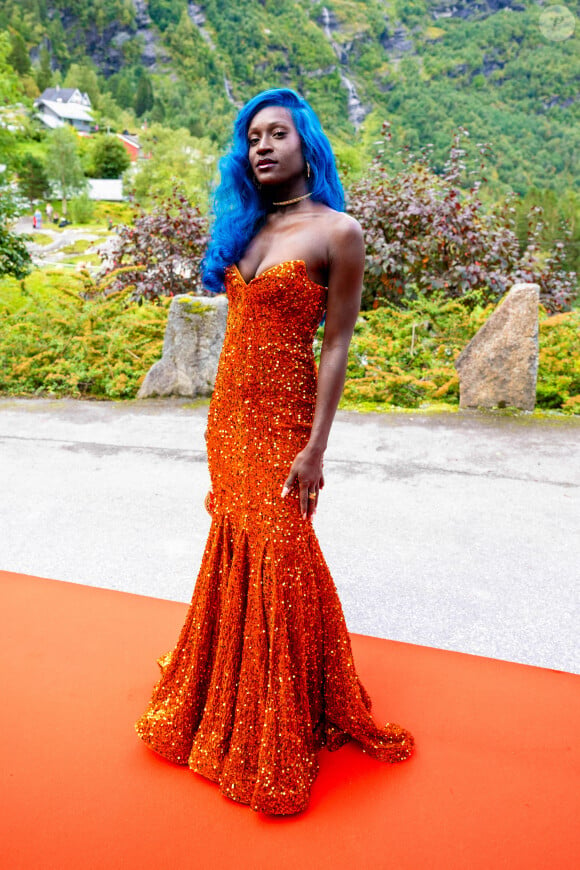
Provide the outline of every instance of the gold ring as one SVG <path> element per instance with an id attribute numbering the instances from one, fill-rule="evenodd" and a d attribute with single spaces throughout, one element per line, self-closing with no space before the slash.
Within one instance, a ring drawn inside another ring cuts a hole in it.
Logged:
<path id="1" fill-rule="evenodd" d="M 308 494 L 308 498 L 311 499 L 316 499 L 317 495 L 317 493 L 315 492 L 309 492 Z"/>

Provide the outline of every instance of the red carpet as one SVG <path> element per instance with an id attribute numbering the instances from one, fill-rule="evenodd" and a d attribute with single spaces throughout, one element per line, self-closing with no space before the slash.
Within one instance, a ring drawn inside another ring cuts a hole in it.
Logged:
<path id="1" fill-rule="evenodd" d="M 132 723 L 144 708 L 157 673 L 155 657 L 172 646 L 186 611 L 185 605 L 65 583 L 0 572 L 0 603 L 2 662 L 0 866 L 3 870 L 112 870 L 116 868 L 235 868 L 239 870 L 290 868 L 388 868 L 392 870 L 559 870 L 579 867 L 580 678 L 568 674 L 359 636 L 352 638 L 359 673 L 373 696 L 376 720 L 394 719 L 414 732 L 418 748 L 414 759 L 398 766 L 381 765 L 349 745 L 333 755 L 324 751 L 309 810 L 301 816 L 282 819 L 264 818 L 223 798 L 214 785 L 155 756 L 138 741 Z"/>

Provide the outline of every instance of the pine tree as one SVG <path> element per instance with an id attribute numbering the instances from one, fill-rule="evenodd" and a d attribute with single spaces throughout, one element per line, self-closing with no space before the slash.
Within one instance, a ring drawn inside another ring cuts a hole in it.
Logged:
<path id="1" fill-rule="evenodd" d="M 146 75 L 142 75 L 139 80 L 135 98 L 135 112 L 138 117 L 140 117 L 147 111 L 153 107 L 154 99 L 152 84 L 150 80 Z"/>
<path id="2" fill-rule="evenodd" d="M 17 72 L 21 75 L 28 75 L 31 70 L 30 58 L 26 47 L 26 43 L 20 33 L 16 32 L 10 33 L 11 51 L 8 57 L 8 61 Z"/>
<path id="3" fill-rule="evenodd" d="M 51 86 L 53 78 L 50 54 L 47 48 L 43 46 L 40 51 L 40 65 L 36 72 L 36 82 L 41 93 L 47 88 Z"/>

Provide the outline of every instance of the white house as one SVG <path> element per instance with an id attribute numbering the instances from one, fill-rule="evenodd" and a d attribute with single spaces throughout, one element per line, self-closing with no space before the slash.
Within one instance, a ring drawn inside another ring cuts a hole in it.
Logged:
<path id="1" fill-rule="evenodd" d="M 88 178 L 88 195 L 91 200 L 115 202 L 123 202 L 126 198 L 123 194 L 123 182 L 121 178 L 115 179 L 100 179 Z"/>
<path id="2" fill-rule="evenodd" d="M 81 93 L 77 88 L 62 88 L 58 86 L 54 88 L 47 88 L 35 102 L 35 106 L 38 110 L 38 116 L 44 124 L 52 129 L 63 126 L 68 123 L 80 132 L 90 132 L 93 122 L 92 109 L 90 99 L 86 93 Z"/>

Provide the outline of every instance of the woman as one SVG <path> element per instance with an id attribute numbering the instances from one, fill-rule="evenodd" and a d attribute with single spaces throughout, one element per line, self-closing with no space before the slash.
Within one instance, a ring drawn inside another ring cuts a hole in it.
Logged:
<path id="1" fill-rule="evenodd" d="M 333 750 L 354 737 L 370 755 L 389 762 L 405 760 L 413 751 L 412 735 L 397 726 L 377 727 L 370 714 L 370 699 L 357 678 L 341 606 L 311 524 L 323 483 L 323 454 L 344 381 L 348 347 L 359 308 L 365 259 L 360 225 L 343 212 L 343 196 L 330 145 L 309 105 L 292 91 L 284 89 L 262 92 L 242 109 L 236 121 L 232 148 L 221 164 L 221 182 L 215 194 L 215 219 L 202 275 L 209 290 L 227 290 L 229 301 L 228 323 L 206 433 L 212 488 L 210 506 L 212 525 L 190 608 L 176 648 L 160 660 L 162 676 L 136 729 L 146 743 L 166 757 L 216 781 L 225 795 L 265 813 L 290 814 L 305 809 L 318 767 L 316 751 L 324 745 Z M 325 315 L 325 329 L 317 383 L 312 344 L 317 326 Z"/>

